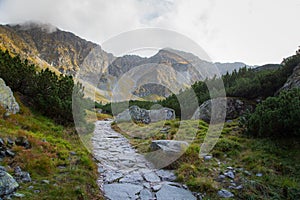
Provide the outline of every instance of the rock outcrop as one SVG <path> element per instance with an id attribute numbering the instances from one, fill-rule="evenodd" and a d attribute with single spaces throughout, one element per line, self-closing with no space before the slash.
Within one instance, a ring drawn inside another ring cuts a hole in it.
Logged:
<path id="1" fill-rule="evenodd" d="M 295 67 L 292 74 L 288 79 L 287 81 L 279 91 L 285 90 L 289 90 L 295 88 L 300 88 L 300 65 L 299 65 Z"/>
<path id="2" fill-rule="evenodd" d="M 13 95 L 13 93 L 9 87 L 7 86 L 6 85 L 3 79 L 0 78 L 0 105 L 5 108 L 8 112 L 15 114 L 20 110 L 19 106 L 15 99 Z"/>
<path id="3" fill-rule="evenodd" d="M 192 118 L 195 119 L 201 119 L 206 122 L 209 123 L 211 120 L 212 101 L 213 101 L 213 105 L 220 108 L 215 109 L 216 113 L 215 114 L 215 119 L 213 119 L 217 122 L 221 122 L 222 120 L 222 116 L 225 114 L 222 112 L 226 110 L 226 115 L 225 120 L 230 120 L 235 119 L 242 115 L 248 110 L 252 111 L 254 108 L 254 104 L 248 101 L 243 100 L 236 98 L 231 97 L 227 97 L 226 99 L 222 98 L 218 98 L 210 100 L 205 101 L 197 110 L 194 114 Z M 223 102 L 226 101 L 226 103 Z M 226 106 L 226 108 L 223 107 Z"/>

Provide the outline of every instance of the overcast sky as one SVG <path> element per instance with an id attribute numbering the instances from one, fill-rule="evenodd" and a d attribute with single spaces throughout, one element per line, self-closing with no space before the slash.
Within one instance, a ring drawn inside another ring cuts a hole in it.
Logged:
<path id="1" fill-rule="evenodd" d="M 155 27 L 169 29 L 185 35 L 195 41 L 206 51 L 213 61 L 229 62 L 240 61 L 250 64 L 279 63 L 285 57 L 294 54 L 300 44 L 300 0 L 37 0 L 0 0 L 0 24 L 24 22 L 30 20 L 39 21 L 53 24 L 61 29 L 73 32 L 79 36 L 97 43 L 101 45 L 104 41 L 123 32 L 146 27 Z"/>

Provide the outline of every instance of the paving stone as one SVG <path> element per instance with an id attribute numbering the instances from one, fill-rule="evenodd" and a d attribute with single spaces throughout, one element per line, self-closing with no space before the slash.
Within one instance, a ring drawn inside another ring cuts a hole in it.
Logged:
<path id="1" fill-rule="evenodd" d="M 151 182 L 160 182 L 161 180 L 156 173 L 152 172 L 147 173 L 143 174 L 144 177 L 146 181 Z"/>
<path id="2" fill-rule="evenodd" d="M 189 191 L 182 188 L 180 188 L 173 186 L 167 185 L 163 185 L 161 189 L 156 193 L 156 196 L 157 200 L 176 200 L 196 200 L 196 197 Z"/>
<path id="3" fill-rule="evenodd" d="M 126 183 L 115 183 L 111 184 L 105 184 L 104 187 L 104 196 L 111 200 L 117 200 L 136 199 L 136 195 L 144 188 L 142 186 Z"/>

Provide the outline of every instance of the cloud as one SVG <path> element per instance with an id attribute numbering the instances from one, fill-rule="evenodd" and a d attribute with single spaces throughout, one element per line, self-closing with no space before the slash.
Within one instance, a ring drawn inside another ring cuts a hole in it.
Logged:
<path id="1" fill-rule="evenodd" d="M 267 62 L 280 62 L 281 58 L 292 54 L 300 43 L 300 27 L 296 25 L 300 15 L 299 11 L 300 7 L 299 0 L 280 1 L 264 0 L 259 1 L 251 0 L 180 0 L 92 0 L 87 1 L 77 0 L 44 0 L 40 1 L 32 0 L 0 0 L 0 23 L 18 23 L 30 20 L 39 21 L 52 24 L 64 30 L 68 30 L 86 39 L 94 41 L 100 44 L 110 38 L 123 32 L 139 28 L 152 27 L 163 28 L 175 31 L 190 37 L 206 50 L 214 60 L 223 61 L 244 61 L 250 64 L 259 64 Z"/>

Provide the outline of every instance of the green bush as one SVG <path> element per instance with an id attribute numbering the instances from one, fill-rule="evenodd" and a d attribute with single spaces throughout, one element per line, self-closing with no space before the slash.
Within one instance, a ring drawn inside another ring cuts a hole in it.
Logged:
<path id="1" fill-rule="evenodd" d="M 276 97 L 270 97 L 260 103 L 256 108 L 253 114 L 249 114 L 247 115 L 244 123 L 247 129 L 247 132 L 255 136 L 272 136 L 276 137 L 281 136 L 287 136 L 289 135 L 300 136 L 300 125 L 299 121 L 300 117 L 300 89 L 294 89 L 289 91 L 283 91 Z"/>

